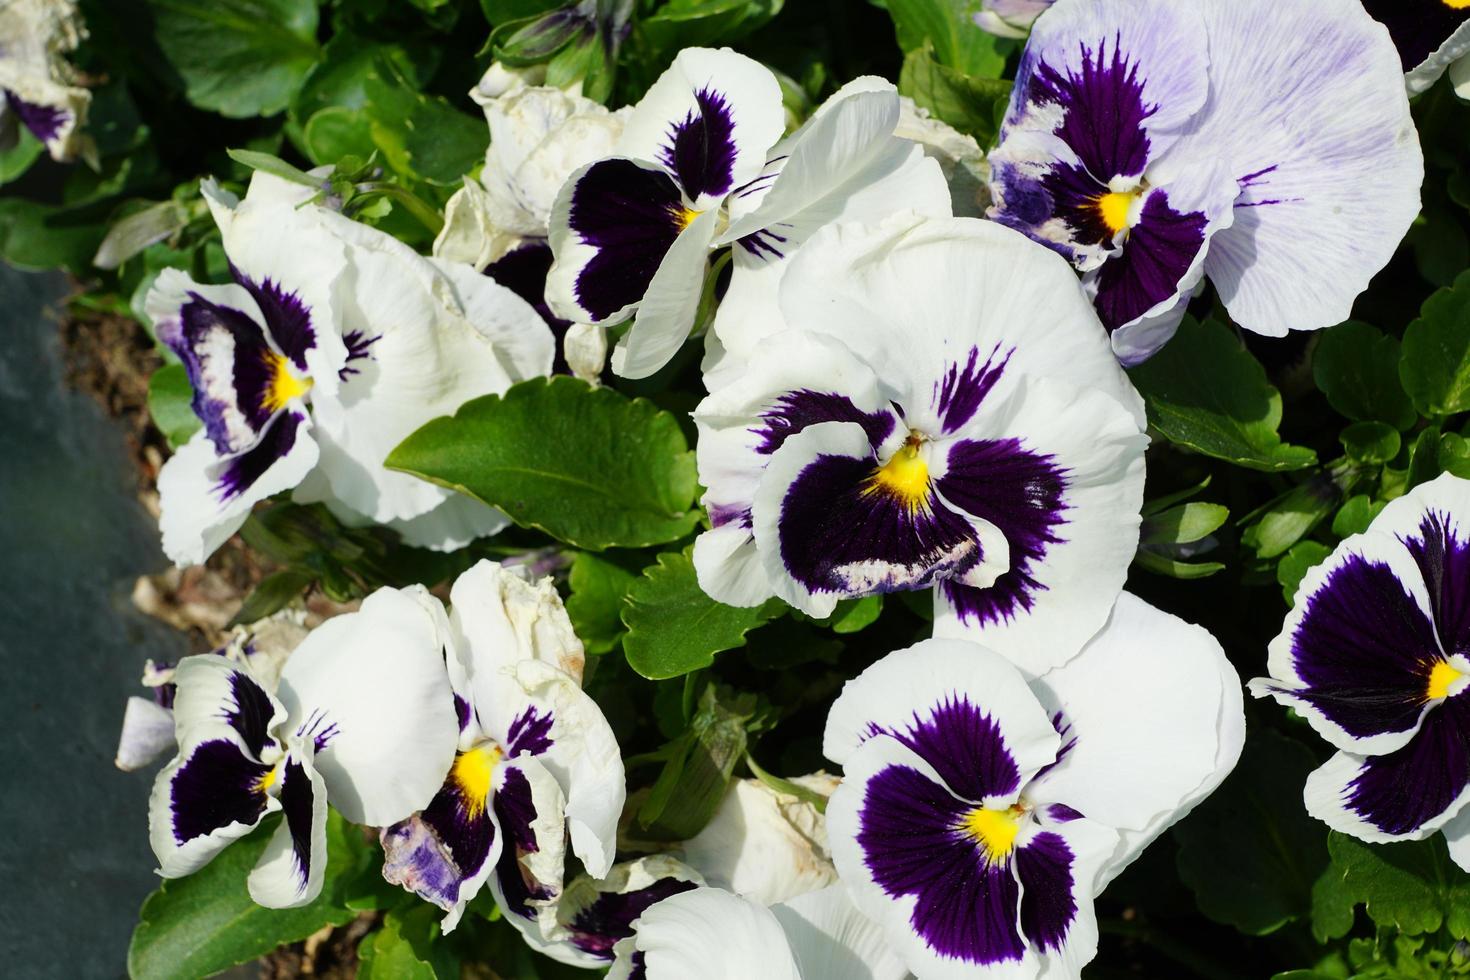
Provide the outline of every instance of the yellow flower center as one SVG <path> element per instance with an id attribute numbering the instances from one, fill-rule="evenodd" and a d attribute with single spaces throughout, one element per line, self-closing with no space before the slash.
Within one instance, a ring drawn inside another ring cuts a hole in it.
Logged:
<path id="1" fill-rule="evenodd" d="M 677 228 L 681 232 L 703 213 L 683 205 L 671 205 L 669 211 Z"/>
<path id="2" fill-rule="evenodd" d="M 1444 4 L 1452 9 L 1460 10 L 1470 8 L 1470 0 L 1441 0 Z"/>
<path id="3" fill-rule="evenodd" d="M 1137 192 L 1109 192 L 1094 199 L 1094 204 L 1104 224 L 1114 236 L 1129 227 L 1129 217 L 1133 202 L 1138 197 Z"/>
<path id="4" fill-rule="evenodd" d="M 910 436 L 903 446 L 871 478 L 865 493 L 884 492 L 900 500 L 910 512 L 916 511 L 927 506 L 929 491 L 928 465 L 919 451 L 922 441 L 918 436 Z"/>
<path id="5" fill-rule="evenodd" d="M 1440 660 L 1433 665 L 1428 681 L 1426 693 L 1426 700 L 1442 699 L 1448 696 L 1451 686 L 1465 674 L 1446 661 Z M 1470 0 L 1465 1 L 1470 4 Z"/>
<path id="6" fill-rule="evenodd" d="M 265 390 L 262 407 L 265 411 L 273 413 L 279 410 L 292 400 L 302 397 L 311 389 L 313 383 L 311 378 L 298 378 L 291 372 L 286 357 L 268 349 L 263 356 L 267 369 L 270 373 L 270 381 Z"/>
<path id="7" fill-rule="evenodd" d="M 485 744 L 457 754 L 450 773 L 451 780 L 460 790 L 468 816 L 477 816 L 485 811 L 492 790 L 494 770 L 504 754 L 499 747 L 491 744 Z"/>
<path id="8" fill-rule="evenodd" d="M 980 845 L 991 865 L 1005 860 L 1012 852 L 1021 826 L 1022 807 L 1014 806 L 1004 810 L 995 810 L 977 806 L 964 815 L 959 830 Z"/>
<path id="9" fill-rule="evenodd" d="M 281 764 L 278 763 L 257 780 L 255 788 L 260 794 L 266 794 L 275 785 L 279 778 Z"/>

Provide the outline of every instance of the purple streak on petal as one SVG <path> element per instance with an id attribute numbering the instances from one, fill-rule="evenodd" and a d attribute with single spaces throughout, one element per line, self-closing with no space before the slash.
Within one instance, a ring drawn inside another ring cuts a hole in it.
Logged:
<path id="1" fill-rule="evenodd" d="M 288 291 L 268 277 L 258 282 L 232 264 L 231 272 L 237 283 L 251 293 L 264 317 L 267 330 L 281 352 L 291 360 L 299 370 L 307 371 L 306 352 L 316 346 L 315 332 L 311 320 L 311 313 L 296 293 Z"/>
<path id="2" fill-rule="evenodd" d="M 471 717 L 471 707 L 468 701 L 457 694 L 453 695 L 459 730 L 462 732 L 468 727 Z"/>
<path id="3" fill-rule="evenodd" d="M 7 102 L 16 113 L 19 119 L 41 143 L 50 143 L 71 119 L 71 113 L 62 108 L 31 103 L 22 99 L 9 90 L 0 89 L 0 100 Z"/>
<path id="4" fill-rule="evenodd" d="M 284 764 L 279 799 L 291 838 L 297 883 L 297 895 L 304 893 L 308 885 L 311 860 L 311 836 L 314 805 L 314 788 L 303 766 L 295 758 L 288 758 Z"/>
<path id="5" fill-rule="evenodd" d="M 507 758 L 515 758 L 524 755 L 540 756 L 550 750 L 553 744 L 550 733 L 554 723 L 554 714 L 548 710 L 544 715 L 535 705 L 528 707 L 514 718 L 508 730 L 508 746 L 506 752 Z"/>
<path id="6" fill-rule="evenodd" d="M 998 527 L 1009 543 L 1011 567 L 988 588 L 979 589 L 949 581 L 942 584 L 962 621 L 975 624 L 1006 622 L 1030 610 L 1038 593 L 1048 588 L 1037 577 L 1051 547 L 1064 541 L 1061 532 L 1068 519 L 1064 496 L 1069 474 L 1052 457 L 1025 448 L 1017 438 L 985 441 L 961 440 L 950 449 L 948 473 L 938 481 L 941 494 L 955 506 Z"/>
<path id="7" fill-rule="evenodd" d="M 230 674 L 230 703 L 225 708 L 223 720 L 235 729 L 250 752 L 258 758 L 271 740 L 269 728 L 273 710 L 268 693 L 245 673 L 237 670 Z"/>
<path id="8" fill-rule="evenodd" d="M 886 734 L 898 740 L 931 765 L 952 791 L 976 804 L 993 797 L 1009 797 L 1019 792 L 1021 775 L 998 724 L 964 695 L 952 694 L 931 709 L 926 719 L 915 712 L 913 722 L 904 730 L 871 729 L 868 735 Z"/>
<path id="9" fill-rule="evenodd" d="M 1048 805 L 1046 812 L 1047 819 L 1059 823 L 1068 823 L 1082 818 L 1083 814 L 1066 804 L 1057 803 Z"/>
<path id="10" fill-rule="evenodd" d="M 1058 163 L 1040 179 L 1052 209 L 1041 218 L 1042 223 L 1053 216 L 1062 218 L 1071 230 L 1075 240 L 1093 245 L 1111 245 L 1117 232 L 1108 226 L 1099 205 L 1102 197 L 1110 192 L 1108 186 L 1094 177 L 1083 167 Z"/>
<path id="11" fill-rule="evenodd" d="M 908 766 L 889 766 L 868 780 L 859 817 L 858 843 L 875 882 L 894 898 L 913 896 L 916 902 L 909 923 L 926 944 L 940 955 L 980 965 L 1019 961 L 1025 949 L 1017 928 L 1019 888 L 1008 861 L 992 865 L 981 853 L 976 843 L 957 830 L 970 806 L 918 771 Z"/>
<path id="12" fill-rule="evenodd" d="M 676 177 L 685 194 L 692 201 L 704 195 L 723 195 L 729 192 L 733 183 L 733 170 L 737 152 L 734 140 L 734 121 L 726 96 L 710 88 L 704 88 L 695 92 L 696 108 L 691 110 L 685 119 L 671 126 L 667 142 L 660 152 L 660 160 Z"/>
<path id="13" fill-rule="evenodd" d="M 855 422 L 863 427 L 872 445 L 879 446 L 893 431 L 898 419 L 889 411 L 868 413 L 861 410 L 846 396 L 830 392 L 820 392 L 809 389 L 799 389 L 781 395 L 773 407 L 761 415 L 762 423 L 752 430 L 761 440 L 755 451 L 765 455 L 773 454 L 783 445 L 786 439 L 810 426 L 829 421 Z"/>
<path id="14" fill-rule="evenodd" d="M 750 507 L 737 505 L 729 506 L 714 505 L 709 508 L 708 512 L 712 528 L 718 528 L 729 524 L 736 523 L 748 529 L 753 527 L 753 520 Z"/>
<path id="15" fill-rule="evenodd" d="M 568 219 L 570 228 L 598 252 L 578 274 L 575 286 L 578 303 L 599 321 L 642 299 L 661 262 L 682 229 L 678 216 L 683 204 L 677 184 L 666 174 L 644 168 L 628 160 L 610 159 L 592 165 L 576 183 Z"/>
<path id="16" fill-rule="evenodd" d="M 280 413 L 270 422 L 256 445 L 246 452 L 227 461 L 224 465 L 216 483 L 215 490 L 223 501 L 233 499 L 250 487 L 276 462 L 288 454 L 295 444 L 302 417 L 289 410 Z"/>
<path id="17" fill-rule="evenodd" d="M 529 781 L 520 769 L 510 766 L 505 769 L 503 782 L 493 796 L 493 806 L 504 836 L 505 843 L 495 873 L 505 905 L 505 912 L 529 919 L 535 914 L 529 904 L 533 900 L 547 900 L 553 893 L 538 882 L 530 881 L 519 860 L 522 854 L 537 853 L 540 849 L 532 827 L 537 815 Z"/>
<path id="18" fill-rule="evenodd" d="M 1428 590 L 1435 626 L 1445 652 L 1449 654 L 1470 654 L 1470 543 L 1455 536 L 1448 514 L 1431 510 L 1421 521 L 1418 536 L 1407 536 L 1403 540 L 1419 568 Z"/>
<path id="19" fill-rule="evenodd" d="M 319 753 L 326 749 L 341 732 L 336 723 L 330 720 L 323 709 L 317 708 L 312 711 L 306 720 L 298 726 L 295 734 L 300 738 L 312 740 L 315 752 Z"/>
<path id="20" fill-rule="evenodd" d="M 221 455 L 242 451 L 273 416 L 265 405 L 274 375 L 270 359 L 272 354 L 260 326 L 243 311 L 211 302 L 192 292 L 179 311 L 178 319 L 161 321 L 158 338 L 177 355 L 185 368 L 193 393 L 191 408 L 203 423 L 206 434 Z"/>
<path id="21" fill-rule="evenodd" d="M 1470 692 L 1450 698 L 1427 714 L 1420 731 L 1402 748 L 1390 754 L 1365 758 L 1358 775 L 1348 785 L 1345 805 L 1387 834 L 1409 834 L 1441 814 L 1463 793 L 1470 782 Z"/>
<path id="22" fill-rule="evenodd" d="M 1448 40 L 1458 27 L 1470 19 L 1470 7 L 1456 9 L 1439 0 L 1363 0 L 1363 5 L 1371 16 L 1386 26 L 1400 54 L 1405 72 L 1414 69 Z"/>
<path id="23" fill-rule="evenodd" d="M 252 825 L 259 820 L 265 811 L 267 796 L 259 784 L 272 768 L 246 756 L 235 742 L 224 739 L 204 741 L 196 746 L 170 779 L 169 794 L 174 840 L 181 845 L 236 823 Z"/>
<path id="24" fill-rule="evenodd" d="M 1306 687 L 1301 692 L 1283 688 L 1318 709 L 1326 718 L 1356 738 L 1411 730 L 1422 714 L 1428 677 L 1440 656 L 1432 624 L 1388 565 L 1351 553 L 1305 601 L 1306 610 L 1292 637 L 1293 666 Z"/>
<path id="25" fill-rule="evenodd" d="M 1159 107 L 1145 103 L 1138 65 L 1130 62 L 1120 48 L 1120 36 L 1113 37 L 1111 54 L 1108 39 L 1101 39 L 1095 51 L 1084 41 L 1079 44 L 1083 61 L 1077 74 L 1070 69 L 1057 69 L 1042 60 L 1035 62 L 1034 73 L 1025 80 L 1027 101 L 1039 104 L 1058 104 L 1066 111 L 1056 134 L 1071 148 L 1092 176 L 1105 184 L 1116 176 L 1136 177 L 1142 174 L 1149 160 L 1150 144 L 1145 125 Z"/>
<path id="26" fill-rule="evenodd" d="M 1073 893 L 1075 885 L 1073 874 L 1074 855 L 1064 839 L 1058 834 L 1047 831 L 1036 834 L 1015 851 L 1014 861 L 1021 888 L 1020 921 L 1022 931 L 1032 947 L 1049 952 L 1059 950 L 1066 939 L 1077 913 L 1077 900 Z"/>
<path id="27" fill-rule="evenodd" d="M 1095 306 L 1105 327 L 1111 331 L 1143 315 L 1156 305 L 1179 295 L 1181 282 L 1204 245 L 1208 220 L 1202 212 L 1180 213 L 1171 208 L 1165 190 L 1154 190 L 1145 201 L 1138 221 L 1129 231 L 1121 254 L 1108 260 L 1099 270 Z"/>
<path id="28" fill-rule="evenodd" d="M 775 260 L 785 256 L 784 248 L 790 239 L 769 229 L 761 229 L 739 239 L 737 243 L 750 255 L 757 258 Z"/>
<path id="29" fill-rule="evenodd" d="M 344 381 L 361 373 L 361 367 L 354 364 L 355 361 L 375 359 L 371 351 L 372 345 L 383 338 L 381 334 L 367 336 L 365 330 L 353 329 L 344 333 L 342 338 L 347 351 L 346 361 L 338 373 L 340 379 Z"/>
<path id="30" fill-rule="evenodd" d="M 1063 762 L 1077 744 L 1077 737 L 1073 732 L 1071 724 L 1067 722 L 1062 712 L 1058 711 L 1053 714 L 1051 722 L 1061 739 L 1061 745 L 1054 760 L 1037 772 L 1033 779 L 1039 779 Z"/>
<path id="31" fill-rule="evenodd" d="M 572 944 L 583 951 L 609 962 L 613 960 L 613 948 L 618 941 L 634 934 L 632 923 L 652 905 L 664 899 L 698 887 L 695 882 L 671 878 L 660 878 L 644 888 L 622 893 L 602 892 L 588 905 L 576 913 L 569 923 Z"/>
<path id="32" fill-rule="evenodd" d="M 628 976 L 628 980 L 646 980 L 647 976 L 647 972 L 645 960 L 645 954 L 641 951 L 635 951 L 631 955 L 630 960 L 631 970 Z"/>
<path id="33" fill-rule="evenodd" d="M 973 528 L 965 518 L 940 502 L 931 489 L 924 505 L 917 508 L 869 482 L 878 469 L 876 460 L 826 454 L 815 457 L 792 481 L 782 502 L 778 530 L 780 555 L 788 573 L 812 592 L 857 595 L 927 588 L 942 577 L 964 574 L 980 560 L 981 548 Z"/>
<path id="34" fill-rule="evenodd" d="M 972 418 L 985 398 L 1003 374 L 1013 350 L 1007 352 L 1001 357 L 998 344 L 990 353 L 983 364 L 979 364 L 979 349 L 972 347 L 963 367 L 956 362 L 949 365 L 943 381 L 934 386 L 935 408 L 941 419 L 942 433 L 948 435 L 958 430 Z"/>

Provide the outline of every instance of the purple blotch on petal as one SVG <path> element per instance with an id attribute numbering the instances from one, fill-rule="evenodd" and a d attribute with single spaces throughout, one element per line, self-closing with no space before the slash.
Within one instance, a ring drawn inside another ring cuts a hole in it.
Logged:
<path id="1" fill-rule="evenodd" d="M 218 739 L 203 742 L 196 746 L 170 780 L 169 789 L 173 836 L 179 845 L 237 823 L 252 825 L 260 819 L 266 807 L 267 796 L 260 783 L 272 768 L 249 758 L 233 741 Z"/>
<path id="2" fill-rule="evenodd" d="M 1470 782 L 1470 693 L 1461 693 L 1428 712 L 1421 729 L 1406 746 L 1390 754 L 1365 758 L 1358 775 L 1349 783 L 1345 805 L 1386 834 L 1410 834 L 1441 814 L 1463 793 Z"/>
<path id="3" fill-rule="evenodd" d="M 1019 961 L 1025 950 L 1017 925 L 1020 888 L 1008 862 L 989 863 L 977 844 L 958 830 L 970 805 L 955 798 L 948 790 L 909 766 L 888 766 L 868 780 L 859 817 L 858 843 L 873 879 L 890 897 L 914 896 L 915 903 L 909 924 L 928 946 L 940 955 L 982 965 Z"/>
<path id="4" fill-rule="evenodd" d="M 1075 885 L 1073 874 L 1074 855 L 1064 839 L 1058 834 L 1046 831 L 1037 834 L 1016 850 L 1014 857 L 1015 870 L 1021 886 L 1020 919 L 1022 932 L 1033 947 L 1049 952 L 1059 949 L 1065 941 L 1077 913 L 1077 902 L 1073 892 Z"/>
<path id="5" fill-rule="evenodd" d="M 306 352 L 316 346 L 310 311 L 295 292 L 288 291 L 268 277 L 258 282 L 231 264 L 232 277 L 253 296 L 264 317 L 267 330 L 281 352 L 292 361 L 299 370 L 307 371 Z"/>
<path id="6" fill-rule="evenodd" d="M 271 739 L 269 727 L 274 711 L 268 693 L 249 676 L 242 671 L 236 670 L 230 674 L 230 694 L 232 703 L 227 706 L 224 715 L 225 722 L 235 729 L 253 756 L 259 757 Z"/>
<path id="7" fill-rule="evenodd" d="M 1447 514 L 1431 510 L 1421 521 L 1418 536 L 1407 536 L 1403 541 L 1419 568 L 1427 588 L 1436 629 L 1445 653 L 1454 655 L 1470 653 L 1470 544 L 1456 537 Z"/>
<path id="8" fill-rule="evenodd" d="M 502 784 L 494 794 L 493 806 L 504 837 L 504 845 L 495 871 L 506 913 L 531 918 L 534 914 L 529 904 L 533 900 L 545 900 L 552 897 L 551 892 L 530 878 L 518 859 L 524 854 L 537 853 L 540 849 L 532 826 L 537 816 L 531 787 L 528 779 L 520 769 L 510 766 L 505 769 Z"/>
<path id="9" fill-rule="evenodd" d="M 524 755 L 539 756 L 550 750 L 553 744 L 550 733 L 554 723 L 554 714 L 549 711 L 543 714 L 535 705 L 528 707 L 512 721 L 507 734 L 507 757 L 514 758 Z"/>
<path id="10" fill-rule="evenodd" d="M 304 892 L 309 882 L 309 871 L 311 860 L 311 837 L 314 803 L 314 789 L 304 768 L 297 760 L 288 758 L 284 764 L 279 799 L 291 838 L 296 875 L 298 879 L 297 893 Z"/>
<path id="11" fill-rule="evenodd" d="M 71 118 L 71 114 L 64 108 L 35 104 L 22 99 L 9 90 L 0 89 L 0 96 L 13 109 L 20 120 L 35 137 L 43 143 L 48 143 L 54 139 Z"/>
<path id="12" fill-rule="evenodd" d="M 483 269 L 485 275 L 509 289 L 533 307 L 550 328 L 557 342 L 552 370 L 553 374 L 572 374 L 566 361 L 562 342 L 571 323 L 554 315 L 546 300 L 546 278 L 553 264 L 554 255 L 549 245 L 543 240 L 534 240 L 523 243 Z"/>
<path id="13" fill-rule="evenodd" d="M 684 192 L 693 201 L 704 195 L 724 195 L 731 189 L 736 152 L 734 140 L 734 120 L 727 100 L 723 94 L 707 87 L 695 92 L 696 108 L 691 110 L 685 118 L 672 126 L 667 142 L 660 152 L 661 162 L 673 172 Z"/>
<path id="14" fill-rule="evenodd" d="M 1077 73 L 1068 68 L 1065 74 L 1042 60 L 1035 63 L 1034 73 L 1028 78 L 1027 101 L 1042 104 L 1059 104 L 1066 112 L 1056 134 L 1071 148 L 1093 177 L 1105 184 L 1116 176 L 1139 177 L 1149 162 L 1150 142 L 1145 125 L 1158 109 L 1156 105 L 1145 104 L 1138 65 L 1129 62 L 1120 48 L 1121 38 L 1115 35 L 1110 54 L 1108 39 L 1101 39 L 1095 51 L 1084 41 L 1079 44 L 1083 61 Z"/>
<path id="15" fill-rule="evenodd" d="M 955 432 L 972 418 L 1003 373 L 1013 350 L 1000 357 L 998 346 L 993 349 L 983 364 L 979 364 L 979 350 L 972 347 L 965 364 L 951 363 L 942 382 L 935 385 L 935 408 L 941 419 L 942 431 L 946 435 Z"/>
<path id="16" fill-rule="evenodd" d="M 221 499 L 227 501 L 235 498 L 251 486 L 275 463 L 287 455 L 294 446 L 302 419 L 292 411 L 280 412 L 268 425 L 257 444 L 249 450 L 224 462 L 220 469 L 215 488 Z"/>
<path id="17" fill-rule="evenodd" d="M 1012 796 L 1019 791 L 1021 774 L 997 722 L 963 695 L 950 694 L 945 700 L 936 705 L 925 720 L 916 712 L 912 723 L 904 730 L 875 729 L 868 734 L 888 734 L 902 743 L 930 764 L 951 789 L 968 800 L 978 803 L 988 798 Z"/>
<path id="18" fill-rule="evenodd" d="M 765 455 L 773 454 L 783 445 L 786 439 L 810 426 L 829 421 L 853 422 L 862 426 L 872 446 L 880 445 L 892 432 L 896 424 L 894 415 L 887 411 L 868 413 L 860 409 L 846 396 L 831 392 L 820 392 L 809 389 L 799 389 L 781 394 L 772 408 L 762 414 L 762 424 L 752 430 L 761 440 L 755 451 Z"/>
<path id="19" fill-rule="evenodd" d="M 220 455 L 240 451 L 249 444 L 237 444 L 239 433 L 232 432 L 231 419 L 238 415 L 253 434 L 266 425 L 273 414 L 265 405 L 274 376 L 272 353 L 259 324 L 243 311 L 211 302 L 192 292 L 180 309 L 178 322 L 160 325 L 160 338 L 181 360 L 193 391 L 191 407 L 203 423 L 207 435 Z M 226 364 L 216 362 L 221 356 L 229 356 Z M 227 349 L 222 342 L 222 335 L 229 337 Z"/>
<path id="20" fill-rule="evenodd" d="M 1138 222 L 1128 231 L 1121 254 L 1108 260 L 1098 272 L 1095 306 L 1104 325 L 1110 332 L 1142 316 L 1155 306 L 1178 295 L 1181 282 L 1204 245 L 1208 220 L 1202 212 L 1179 213 L 1170 206 L 1166 192 L 1155 189 L 1143 204 Z"/>
<path id="21" fill-rule="evenodd" d="M 598 250 L 576 277 L 575 290 L 578 303 L 596 320 L 602 320 L 641 299 L 659 266 L 681 230 L 682 199 L 677 184 L 665 173 L 649 170 L 628 160 L 610 159 L 593 164 L 576 183 L 567 222 L 583 243 Z"/>
<path id="22" fill-rule="evenodd" d="M 671 878 L 658 879 L 646 887 L 624 893 L 604 892 L 574 916 L 569 924 L 572 935 L 570 942 L 579 949 L 610 962 L 613 958 L 613 948 L 618 941 L 632 935 L 634 931 L 632 923 L 652 905 L 666 898 L 698 887 L 696 882 Z"/>

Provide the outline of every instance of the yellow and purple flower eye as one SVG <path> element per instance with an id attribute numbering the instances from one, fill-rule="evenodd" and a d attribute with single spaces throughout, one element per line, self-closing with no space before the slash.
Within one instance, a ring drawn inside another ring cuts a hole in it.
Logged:
<path id="1" fill-rule="evenodd" d="M 930 640 L 888 656 L 847 684 L 828 716 L 823 753 L 844 767 L 844 779 L 827 806 L 828 830 L 834 861 L 858 908 L 883 927 L 887 939 L 915 975 L 938 978 L 989 975 L 1030 979 L 1054 969 L 1074 977 L 1096 952 L 1095 896 L 1154 838 L 1213 790 L 1233 767 L 1245 739 L 1239 682 L 1213 637 L 1124 594 L 1106 628 L 1072 662 L 1029 683 L 1004 657 L 961 641 Z"/>
<path id="2" fill-rule="evenodd" d="M 623 770 L 616 741 L 597 705 L 581 690 L 582 649 L 549 579 L 533 585 L 514 572 L 484 560 L 457 579 L 451 591 L 453 614 L 444 627 L 453 637 L 448 664 L 459 731 L 455 759 L 431 799 L 416 812 L 383 826 L 384 877 L 447 911 L 442 927 L 447 932 L 456 927 L 467 903 L 487 884 L 510 922 L 540 944 L 551 945 L 563 937 L 555 919 L 562 891 L 567 839 L 591 875 L 606 875 L 614 857 L 616 824 L 624 802 Z"/>
<path id="3" fill-rule="evenodd" d="M 796 133 L 782 141 L 785 114 L 776 77 L 760 64 L 730 50 L 684 49 L 627 118 L 616 156 L 594 162 L 571 175 L 553 207 L 548 237 L 557 261 L 547 279 L 547 298 L 558 317 L 613 326 L 639 314 L 612 356 L 613 371 L 626 377 L 645 378 L 669 361 L 692 329 L 711 248 L 732 246 L 736 280 L 775 271 L 819 225 L 843 217 L 878 217 L 904 205 L 947 216 L 950 199 L 938 166 L 913 144 L 892 136 L 900 115 L 896 89 L 880 79 L 860 78 L 838 92 Z M 728 313 L 721 321 L 737 333 L 746 326 Z"/>
<path id="4" fill-rule="evenodd" d="M 1417 840 L 1443 830 L 1455 861 L 1470 870 L 1470 751 L 1470 531 L 1462 516 L 1470 512 L 1470 482 L 1447 474 L 1390 503 L 1365 533 L 1345 539 L 1329 558 L 1305 576 L 1283 630 L 1270 647 L 1269 676 L 1250 682 L 1256 696 L 1270 696 L 1300 712 L 1339 752 L 1308 779 L 1305 794 L 1307 809 L 1334 829 L 1368 841 Z"/>
<path id="5" fill-rule="evenodd" d="M 328 798 L 348 819 L 367 824 L 391 823 L 428 801 L 453 754 L 455 726 L 443 654 L 445 640 L 425 602 L 438 602 L 421 589 L 383 590 L 365 600 L 360 611 L 337 617 L 310 634 L 289 657 L 274 695 L 246 664 L 208 653 L 184 659 L 175 671 L 174 719 L 179 753 L 158 775 L 150 802 L 150 839 L 164 878 L 190 874 L 209 862 L 228 844 L 252 831 L 267 815 L 279 811 L 284 817 L 248 881 L 252 899 L 268 907 L 293 907 L 311 902 L 319 894 L 326 859 L 325 826 Z"/>
<path id="6" fill-rule="evenodd" d="M 727 604 L 755 605 L 775 594 L 812 615 L 826 616 L 841 598 L 885 592 L 935 588 L 941 632 L 972 632 L 1038 671 L 1068 659 L 1102 623 L 1119 591 L 1136 545 L 1145 441 L 1139 400 L 1116 363 L 1076 280 L 1056 256 L 997 225 L 965 219 L 923 222 L 901 217 L 883 227 L 834 225 L 818 233 L 793 260 L 782 282 L 780 305 L 788 329 L 765 339 L 734 381 L 714 391 L 697 409 L 699 466 L 713 529 L 697 541 L 694 560 L 704 590 Z"/>
<path id="7" fill-rule="evenodd" d="M 996 203 L 990 216 L 1060 252 L 1082 273 L 1119 358 L 1130 365 L 1148 357 L 1173 335 L 1193 289 L 1208 275 L 1235 321 L 1251 331 L 1278 337 L 1293 329 L 1320 329 L 1347 319 L 1352 302 L 1387 261 L 1418 211 L 1423 163 L 1403 90 L 1389 81 L 1400 71 L 1393 49 L 1358 3 L 1335 0 L 1223 0 L 1183 5 L 1161 0 L 1061 0 L 1037 21 L 1021 61 L 998 148 L 990 155 Z"/>

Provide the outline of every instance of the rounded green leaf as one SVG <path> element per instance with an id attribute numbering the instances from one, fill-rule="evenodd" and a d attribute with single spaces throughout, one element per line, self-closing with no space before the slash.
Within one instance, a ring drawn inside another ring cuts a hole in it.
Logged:
<path id="1" fill-rule="evenodd" d="M 1398 455 L 1402 442 L 1399 432 L 1392 425 L 1376 421 L 1365 421 L 1351 424 L 1340 435 L 1340 440 L 1348 456 L 1357 463 L 1368 465 L 1380 465 L 1391 461 Z"/>
<path id="2" fill-rule="evenodd" d="M 1383 422 L 1402 432 L 1412 426 L 1418 416 L 1400 380 L 1399 371 L 1401 357 L 1399 340 L 1364 322 L 1347 321 L 1321 333 L 1313 357 L 1313 374 L 1315 383 L 1335 410 L 1351 420 Z"/>
<path id="3" fill-rule="evenodd" d="M 1459 276 L 1452 286 L 1438 290 L 1424 303 L 1419 317 L 1409 325 L 1404 336 L 1400 374 L 1403 385 L 1420 411 L 1430 416 L 1444 416 L 1470 410 L 1470 270 Z"/>
<path id="4" fill-rule="evenodd" d="M 176 449 L 191 438 L 203 425 L 192 409 L 193 392 L 183 364 L 164 364 L 150 376 L 147 400 L 150 415 L 170 447 Z"/>
<path id="5" fill-rule="evenodd" d="M 631 400 L 615 391 L 564 376 L 523 382 L 500 396 L 486 396 L 466 403 L 454 416 L 433 420 L 396 447 L 386 465 L 467 494 L 505 511 L 520 526 L 539 529 L 568 544 L 596 552 L 611 547 L 643 547 L 675 541 L 689 534 L 697 524 L 695 460 L 675 417 L 642 399 Z"/>

